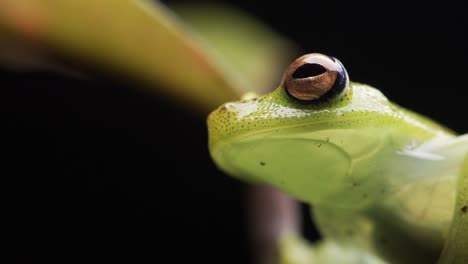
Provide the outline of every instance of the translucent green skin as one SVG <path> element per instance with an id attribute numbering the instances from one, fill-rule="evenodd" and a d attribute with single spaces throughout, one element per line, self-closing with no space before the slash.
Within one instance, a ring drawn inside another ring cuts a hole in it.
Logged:
<path id="1" fill-rule="evenodd" d="M 298 101 L 287 95 L 282 86 L 269 94 L 249 100 L 225 104 L 209 115 L 208 121 L 210 153 L 217 165 L 232 176 L 252 182 L 266 182 L 287 192 L 296 198 L 314 205 L 315 221 L 323 236 L 343 248 L 359 251 L 376 257 L 380 261 L 366 263 L 436 263 L 443 247 L 454 212 L 456 188 L 456 182 L 468 145 L 468 137 L 458 137 L 452 132 L 428 119 L 397 106 L 389 101 L 378 90 L 366 85 L 351 83 L 347 91 L 342 95 L 325 102 L 306 104 Z"/>

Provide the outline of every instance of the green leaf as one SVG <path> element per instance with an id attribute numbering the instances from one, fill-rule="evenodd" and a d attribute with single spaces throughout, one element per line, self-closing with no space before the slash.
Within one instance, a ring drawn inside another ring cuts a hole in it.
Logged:
<path id="1" fill-rule="evenodd" d="M 53 52 L 67 58 L 99 66 L 105 70 L 119 73 L 145 82 L 159 94 L 176 98 L 180 102 L 193 105 L 197 110 L 206 112 L 229 100 L 236 99 L 241 93 L 240 84 L 221 67 L 218 62 L 206 55 L 189 30 L 164 6 L 147 1 L 109 0 L 86 0 L 74 1 L 52 0 L 5 0 L 0 3 L 0 22 L 17 36 L 46 46 Z"/>
<path id="2" fill-rule="evenodd" d="M 203 43 L 212 56 L 222 62 L 224 67 L 230 71 L 233 76 L 242 81 L 242 92 L 253 92 L 261 94 L 276 88 L 279 83 L 285 69 L 297 55 L 297 48 L 289 41 L 271 29 L 268 25 L 244 12 L 229 5 L 217 3 L 204 4 L 184 3 L 170 7 L 187 22 L 195 32 L 199 33 L 203 38 Z"/>
<path id="3" fill-rule="evenodd" d="M 278 81 L 278 74 L 272 69 L 283 66 L 278 63 L 279 45 L 273 43 L 287 43 L 283 41 L 275 42 L 274 37 L 263 28 L 257 25 L 254 20 L 231 9 L 224 9 L 223 17 L 227 17 L 229 22 L 237 26 L 221 25 L 219 17 L 211 16 L 198 10 L 195 16 L 207 16 L 205 33 L 216 28 L 218 34 L 207 34 L 209 41 L 203 40 L 172 12 L 161 4 L 150 1 L 138 0 L 86 0 L 74 1 L 52 0 L 1 0 L 0 5 L 0 38 L 10 36 L 42 48 L 46 47 L 48 52 L 70 61 L 99 66 L 102 70 L 132 79 L 142 81 L 158 95 L 174 99 L 183 107 L 194 109 L 200 113 L 207 113 L 227 101 L 238 99 L 246 91 L 268 89 L 265 79 L 269 78 Z M 224 56 L 217 56 L 215 51 L 211 51 L 211 46 L 219 46 Z M 13 35 L 5 35 L 5 29 Z M 211 40 L 215 45 L 206 44 Z M 202 31 L 202 25 L 196 27 Z M 264 65 L 275 65 L 270 67 Z"/>

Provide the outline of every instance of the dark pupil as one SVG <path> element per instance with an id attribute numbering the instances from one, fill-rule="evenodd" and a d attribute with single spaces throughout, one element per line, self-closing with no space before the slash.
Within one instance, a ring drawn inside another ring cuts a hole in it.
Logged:
<path id="1" fill-rule="evenodd" d="M 296 69 L 292 76 L 292 77 L 296 79 L 312 77 L 317 76 L 326 72 L 328 70 L 321 65 L 317 64 L 313 63 L 315 64 L 305 64 Z"/>

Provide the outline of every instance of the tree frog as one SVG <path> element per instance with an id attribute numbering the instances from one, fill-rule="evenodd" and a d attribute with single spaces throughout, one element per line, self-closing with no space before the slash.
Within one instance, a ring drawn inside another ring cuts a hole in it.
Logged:
<path id="1" fill-rule="evenodd" d="M 436 263 L 446 243 L 454 214 L 466 212 L 467 207 L 456 203 L 457 183 L 463 167 L 465 154 L 468 150 L 468 136 L 459 136 L 445 127 L 425 117 L 396 105 L 375 88 L 364 84 L 351 82 L 343 64 L 336 58 L 316 53 L 300 56 L 286 70 L 278 88 L 269 94 L 224 104 L 210 114 L 208 118 L 209 148 L 211 156 L 219 168 L 230 175 L 249 182 L 268 183 L 311 205 L 313 218 L 324 240 L 310 250 L 309 263 L 393 263 L 401 264 Z"/>

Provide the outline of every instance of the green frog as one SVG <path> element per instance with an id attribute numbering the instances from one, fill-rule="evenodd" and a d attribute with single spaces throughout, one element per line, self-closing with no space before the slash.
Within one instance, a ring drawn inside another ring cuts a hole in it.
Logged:
<path id="1" fill-rule="evenodd" d="M 402 263 L 437 263 L 443 250 L 456 235 L 452 223 L 454 215 L 463 214 L 467 207 L 457 201 L 457 188 L 464 166 L 465 155 L 468 150 L 468 136 L 460 136 L 447 128 L 423 116 L 395 104 L 387 99 L 379 90 L 367 85 L 350 81 L 346 69 L 338 59 L 323 54 L 313 53 L 299 57 L 286 70 L 278 88 L 269 94 L 249 97 L 239 101 L 226 103 L 210 114 L 208 120 L 210 155 L 219 168 L 234 177 L 252 183 L 267 183 L 312 206 L 314 221 L 324 240 L 308 249 L 304 263 Z M 468 257 L 452 244 L 451 249 L 446 249 L 453 262 L 442 263 L 466 263 Z M 296 245 L 297 239 L 284 238 L 291 245 Z M 466 227 L 458 227 L 459 234 Z"/>

